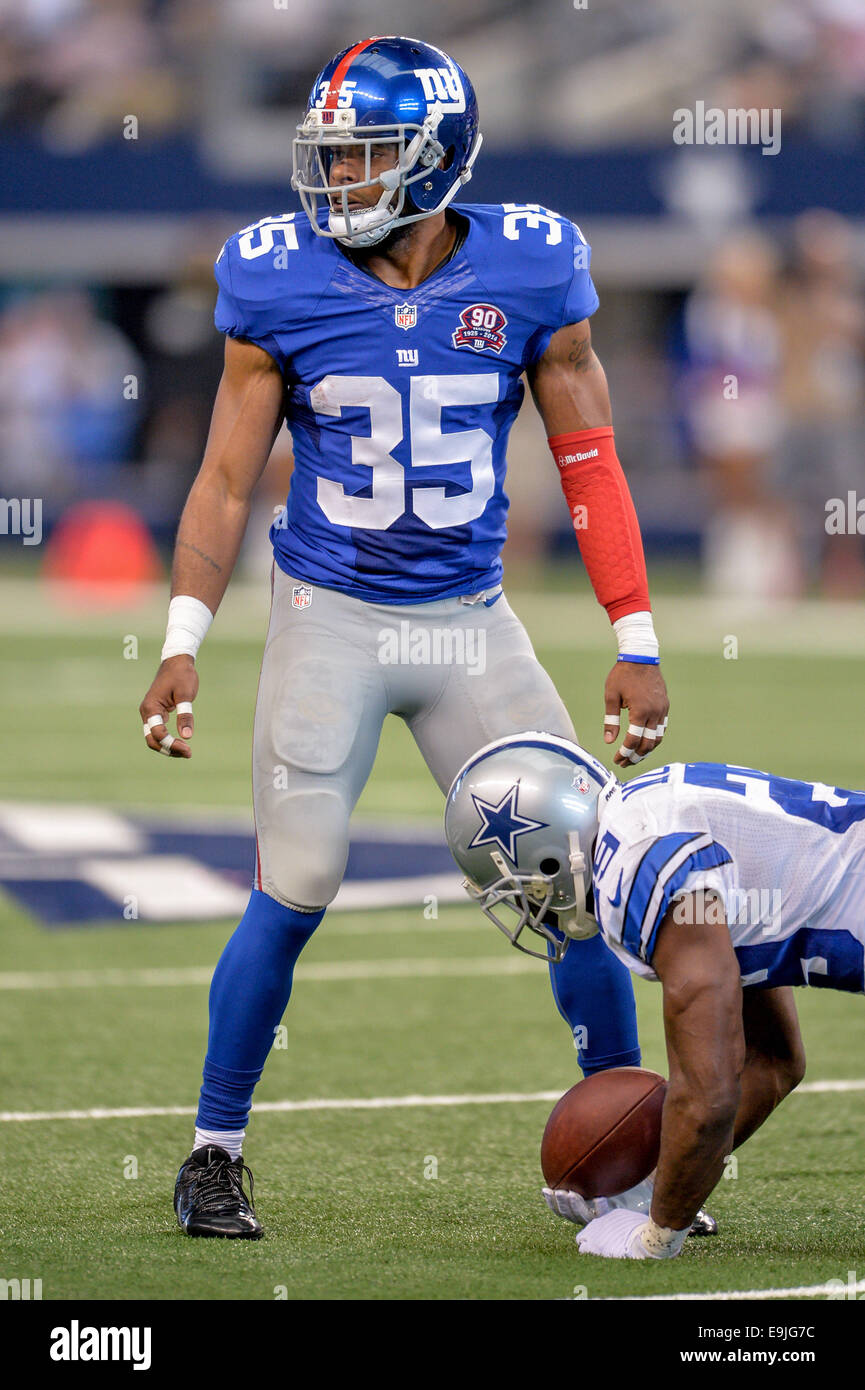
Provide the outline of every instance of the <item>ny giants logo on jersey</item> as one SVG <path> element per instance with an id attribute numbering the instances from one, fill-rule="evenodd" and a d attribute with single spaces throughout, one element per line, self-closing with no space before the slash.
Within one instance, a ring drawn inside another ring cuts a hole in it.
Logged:
<path id="1" fill-rule="evenodd" d="M 394 306 L 394 318 L 396 326 L 406 331 L 416 326 L 417 320 L 417 309 L 415 305 L 411 305 L 406 302 L 400 305 Z"/>
<path id="2" fill-rule="evenodd" d="M 452 336 L 454 348 L 468 347 L 477 352 L 488 350 L 500 354 L 507 341 L 506 337 L 501 330 L 507 325 L 507 318 L 498 307 L 484 303 L 475 303 L 460 313 L 460 322 L 462 326 L 454 330 Z"/>

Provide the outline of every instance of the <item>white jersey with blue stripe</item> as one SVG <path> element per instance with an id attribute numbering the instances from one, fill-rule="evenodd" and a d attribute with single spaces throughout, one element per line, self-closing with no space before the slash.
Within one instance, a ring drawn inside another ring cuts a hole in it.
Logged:
<path id="1" fill-rule="evenodd" d="M 705 888 L 720 895 L 744 986 L 812 985 L 857 992 L 865 990 L 865 793 L 798 781 L 728 764 L 673 764 L 611 789 L 603 799 L 593 864 L 595 914 L 607 943 L 635 973 L 657 980 L 651 962 L 659 929 L 675 898 Z"/>
<path id="2" fill-rule="evenodd" d="M 294 443 L 294 469 L 286 508 L 270 530 L 277 565 L 294 577 L 376 603 L 413 604 L 482 591 L 499 583 L 508 504 L 504 486 L 508 435 L 525 393 L 521 377 L 542 356 L 554 331 L 593 315 L 599 302 L 589 273 L 590 248 L 574 223 L 536 205 L 461 205 L 452 210 L 465 237 L 452 257 L 413 289 L 395 289 L 365 271 L 331 240 L 315 236 L 305 216 L 290 214 L 262 221 L 229 239 L 217 260 L 216 324 L 225 334 L 257 343 L 276 361 L 285 382 L 285 415 Z"/>

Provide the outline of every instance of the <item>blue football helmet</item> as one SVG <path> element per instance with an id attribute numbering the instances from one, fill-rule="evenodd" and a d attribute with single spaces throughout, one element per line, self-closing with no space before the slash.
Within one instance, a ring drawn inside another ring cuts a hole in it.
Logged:
<path id="1" fill-rule="evenodd" d="M 396 228 L 436 214 L 446 208 L 468 179 L 481 145 L 476 98 L 468 77 L 448 55 L 436 47 L 403 36 L 372 37 L 340 52 L 325 66 L 313 84 L 305 117 L 293 144 L 293 185 L 315 233 L 355 248 L 375 245 Z M 339 152 L 348 146 L 364 158 L 363 178 L 347 183 L 332 183 L 329 174 Z M 381 188 L 381 195 L 373 207 L 351 207 L 352 193 L 361 188 Z M 371 160 L 374 147 L 379 154 L 393 148 L 393 166 L 372 177 Z M 319 199 L 325 199 L 330 209 L 326 227 L 319 222 Z"/>
<path id="2" fill-rule="evenodd" d="M 592 876 L 592 852 L 598 829 L 599 803 L 619 785 L 617 778 L 589 753 L 570 741 L 542 732 L 527 732 L 495 741 L 479 750 L 461 769 L 448 792 L 444 827 L 450 850 L 466 877 L 463 887 L 516 948 L 544 960 L 561 961 L 570 940 L 593 936 L 599 928 L 586 903 Z M 533 950 L 519 938 L 526 927 L 545 941 L 544 951 Z M 516 915 L 516 922 L 503 920 L 496 910 L 503 907 Z"/>

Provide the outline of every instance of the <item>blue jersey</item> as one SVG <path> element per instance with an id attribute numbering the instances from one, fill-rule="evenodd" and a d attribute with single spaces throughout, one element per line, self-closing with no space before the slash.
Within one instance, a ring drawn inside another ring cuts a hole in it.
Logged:
<path id="1" fill-rule="evenodd" d="M 865 793 L 814 783 L 807 783 L 721 763 L 674 764 L 638 777 L 604 795 L 593 862 L 593 886 L 596 916 L 607 942 L 635 973 L 656 979 L 651 962 L 660 925 L 677 896 L 706 888 L 720 896 L 744 986 L 812 985 L 861 992 L 865 986 Z"/>
<path id="2" fill-rule="evenodd" d="M 589 272 L 590 250 L 576 225 L 536 205 L 504 205 L 455 208 L 468 224 L 458 252 L 413 290 L 393 289 L 355 264 L 332 240 L 316 237 L 304 216 L 271 217 L 231 237 L 217 259 L 217 327 L 229 335 L 253 341 L 274 357 L 286 384 L 286 421 L 293 437 L 295 465 L 285 511 L 270 530 L 277 564 L 291 576 L 378 603 L 411 604 L 480 591 L 499 583 L 508 504 L 504 488 L 507 437 L 524 395 L 520 377 L 541 356 L 555 330 L 593 314 L 599 302 Z"/>

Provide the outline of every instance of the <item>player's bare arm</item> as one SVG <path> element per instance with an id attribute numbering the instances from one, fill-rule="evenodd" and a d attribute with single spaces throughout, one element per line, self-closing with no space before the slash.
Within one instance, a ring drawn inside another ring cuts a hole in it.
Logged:
<path id="1" fill-rule="evenodd" d="M 662 983 L 664 1020 L 669 1067 L 669 1080 L 663 1115 L 661 1146 L 651 1212 L 657 1225 L 679 1231 L 687 1227 L 722 1175 L 725 1158 L 732 1152 L 745 1052 L 740 974 L 719 897 L 695 894 L 672 907 L 659 931 L 652 964 Z"/>
<path id="2" fill-rule="evenodd" d="M 552 336 L 545 352 L 529 373 L 528 378 L 535 403 L 549 435 L 557 435 L 612 424 L 612 412 L 606 376 L 602 365 L 592 345 L 590 321 L 586 319 L 578 323 L 567 325 Z"/>
<path id="3" fill-rule="evenodd" d="M 203 461 L 186 503 L 179 526 L 172 570 L 171 596 L 186 595 L 199 600 L 213 615 L 219 606 L 235 564 L 247 524 L 252 492 L 266 465 L 274 439 L 282 421 L 283 381 L 275 361 L 262 349 L 252 343 L 227 338 L 224 369 L 217 395 Z M 178 735 L 167 748 L 161 746 L 169 736 L 166 721 L 172 709 L 195 700 L 199 686 L 194 656 L 185 653 L 165 658 L 139 708 L 144 725 L 158 714 L 163 717 L 145 735 L 149 749 L 188 759 L 194 724 L 191 712 L 184 711 L 178 722 Z"/>
<path id="4" fill-rule="evenodd" d="M 529 373 L 529 384 L 550 441 L 597 429 L 610 430 L 612 415 L 606 376 L 592 345 L 589 319 L 565 326 L 551 337 L 547 349 Z M 669 708 L 666 686 L 657 664 L 620 660 L 614 665 L 605 682 L 605 741 L 612 744 L 618 736 L 622 708 L 629 709 L 629 728 L 614 761 L 625 766 L 651 753 L 661 742 Z M 606 595 L 599 589 L 588 544 L 592 518 L 591 501 L 585 510 L 588 523 L 581 536 L 580 520 L 575 515 L 575 529 L 599 599 L 606 603 Z M 621 505 L 633 511 L 620 468 L 615 481 L 622 496 Z M 591 466 L 591 457 L 599 452 L 592 435 L 587 435 L 586 448 L 582 451 Z M 620 543 L 632 551 L 639 548 L 639 538 L 625 532 Z M 636 564 L 642 565 L 642 553 L 628 557 Z M 608 520 L 602 516 L 599 530 Z"/>
<path id="5" fill-rule="evenodd" d="M 805 1056 L 791 987 L 741 991 L 738 968 L 720 900 L 693 894 L 672 909 L 670 924 L 662 927 L 652 963 L 664 987 L 664 1012 L 670 1068 L 670 1083 L 664 1110 L 661 1153 L 651 1214 L 657 1223 L 681 1229 L 692 1201 L 700 1206 L 719 1177 L 717 1143 L 727 1136 L 727 1155 L 747 1140 L 801 1080 L 805 1070 Z"/>
<path id="6" fill-rule="evenodd" d="M 784 986 L 771 989 L 744 989 L 742 1014 L 746 1048 L 746 1059 L 741 1078 L 741 1096 L 735 1124 L 734 1147 L 738 1148 L 759 1128 L 777 1106 L 803 1079 L 805 1072 L 805 1054 L 792 987 Z"/>

